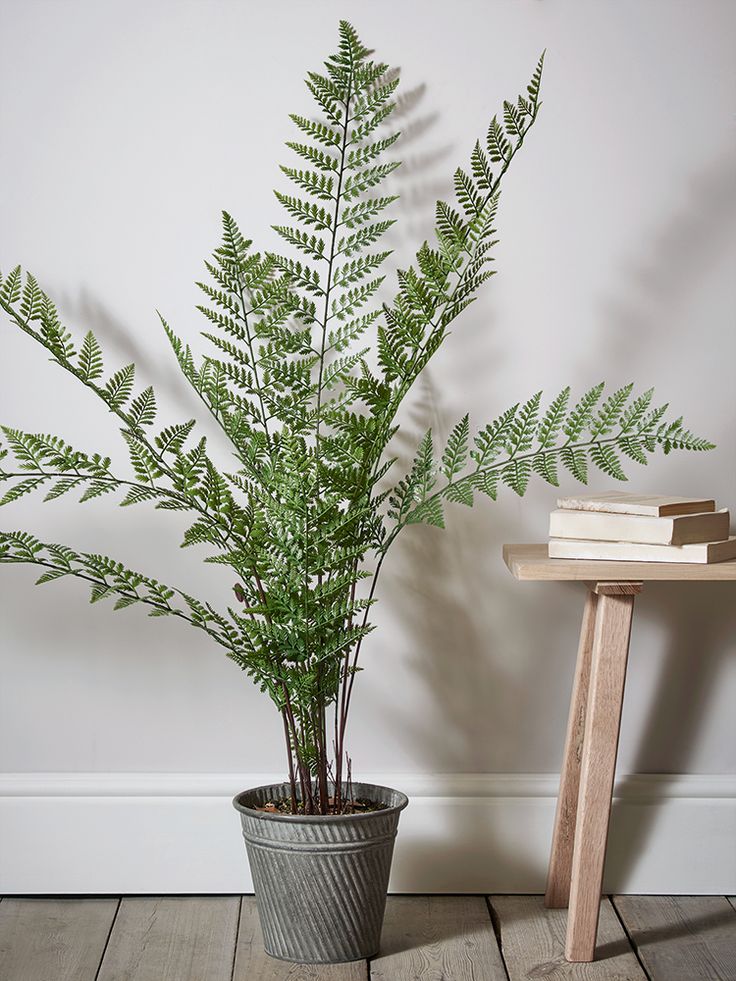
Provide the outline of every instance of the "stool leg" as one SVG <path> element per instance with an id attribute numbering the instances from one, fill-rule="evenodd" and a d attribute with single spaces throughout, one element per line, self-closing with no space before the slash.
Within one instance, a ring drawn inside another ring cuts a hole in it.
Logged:
<path id="1" fill-rule="evenodd" d="M 591 589 L 587 594 L 583 615 L 567 729 L 549 864 L 544 905 L 551 908 L 567 907 L 569 900 L 574 839 L 577 810 L 581 760 L 590 675 L 591 659 L 598 597 Z"/>
<path id="2" fill-rule="evenodd" d="M 603 594 L 599 595 L 593 646 L 590 684 L 581 763 L 579 798 L 575 834 L 565 957 L 572 962 L 588 962 L 594 959 L 604 865 L 622 707 L 634 599 L 634 595 Z"/>

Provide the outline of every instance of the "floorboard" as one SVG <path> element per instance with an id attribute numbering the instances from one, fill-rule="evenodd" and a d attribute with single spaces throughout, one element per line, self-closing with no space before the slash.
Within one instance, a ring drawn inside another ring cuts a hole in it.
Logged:
<path id="1" fill-rule="evenodd" d="M 564 957 L 568 909 L 545 909 L 542 896 L 494 896 L 489 898 L 501 944 L 501 950 L 510 981 L 629 981 L 646 981 L 646 977 L 609 900 L 604 898 L 601 905 L 596 958 L 593 963 L 568 963 Z"/>
<path id="2" fill-rule="evenodd" d="M 638 951 L 639 957 L 653 981 L 734 981 L 736 977 L 736 912 L 725 897 L 709 896 L 681 897 L 633 896 L 615 896 L 614 902 L 620 917 Z"/>
<path id="3" fill-rule="evenodd" d="M 380 954 L 370 964 L 370 981 L 468 981 L 508 981 L 499 951 L 485 898 L 478 896 L 395 896 L 388 898 Z"/>
<path id="4" fill-rule="evenodd" d="M 240 896 L 228 897 L 167 897 L 123 898 L 120 906 L 99 973 L 98 981 L 216 981 L 231 981 L 240 903 Z"/>
<path id="5" fill-rule="evenodd" d="M 267 957 L 264 950 L 254 897 L 55 898 L 0 898 L 0 981 L 648 981 L 736 981 L 736 897 L 678 897 L 618 896 L 602 901 L 596 960 L 590 964 L 570 964 L 563 959 L 567 910 L 545 910 L 542 896 L 493 896 L 486 899 L 479 896 L 392 896 L 388 900 L 380 953 L 373 961 L 338 965 L 297 965 Z"/>
<path id="6" fill-rule="evenodd" d="M 366 961 L 335 965 L 300 965 L 278 960 L 270 957 L 263 951 L 263 940 L 254 896 L 243 896 L 233 975 L 233 981 L 368 981 L 368 967 Z"/>
<path id="7" fill-rule="evenodd" d="M 94 981 L 118 906 L 118 899 L 75 899 L 5 898 L 0 904 L 0 980 L 5 981 Z"/>

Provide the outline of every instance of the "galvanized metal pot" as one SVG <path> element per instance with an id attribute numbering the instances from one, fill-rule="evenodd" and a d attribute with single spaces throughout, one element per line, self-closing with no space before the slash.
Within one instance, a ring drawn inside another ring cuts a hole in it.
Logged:
<path id="1" fill-rule="evenodd" d="M 408 798 L 398 791 L 370 784 L 353 783 L 354 796 L 386 805 L 379 811 L 349 815 L 288 815 L 259 811 L 254 808 L 289 795 L 289 784 L 258 787 L 240 794 L 232 800 L 241 817 L 243 834 L 250 863 L 266 953 L 281 959 L 305 963 L 334 963 L 371 957 L 378 952 L 390 868 L 400 812 L 408 804 Z"/>

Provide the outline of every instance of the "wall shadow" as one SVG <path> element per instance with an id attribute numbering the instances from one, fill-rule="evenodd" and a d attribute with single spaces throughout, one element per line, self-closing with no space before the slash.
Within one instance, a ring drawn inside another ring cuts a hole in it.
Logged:
<path id="1" fill-rule="evenodd" d="M 638 736 L 638 750 L 634 757 L 632 773 L 690 773 L 698 735 L 729 659 L 736 653 L 736 606 L 733 595 L 733 582 L 649 584 L 637 600 L 638 616 L 654 617 L 665 637 L 664 650 L 644 727 Z M 635 871 L 639 860 L 656 837 L 659 817 L 668 802 L 647 800 L 640 807 L 617 800 L 613 804 L 607 868 L 616 881 L 617 893 Z M 630 666 L 635 659 L 649 655 L 632 644 Z M 619 783 L 624 795 L 632 781 L 624 777 Z"/>
<path id="2" fill-rule="evenodd" d="M 578 627 L 559 619 L 559 586 L 537 588 L 531 601 L 510 578 L 494 581 L 491 593 L 486 576 L 489 551 L 498 557 L 502 541 L 528 540 L 523 519 L 497 531 L 483 528 L 459 506 L 448 506 L 451 533 L 424 526 L 408 529 L 388 562 L 381 593 L 387 597 L 401 594 L 401 615 L 411 642 L 407 664 L 432 695 L 431 712 L 399 721 L 405 737 L 431 772 L 493 772 L 504 768 L 498 738 L 515 746 L 535 724 L 528 689 L 544 682 L 544 667 L 535 653 L 569 647 L 570 685 Z M 603 301 L 604 332 L 589 356 L 593 369 L 582 363 L 574 374 L 597 380 L 602 363 L 612 378 L 629 370 L 632 351 L 656 361 L 666 347 L 687 343 L 690 338 L 673 336 L 669 316 L 708 273 L 736 222 L 736 167 L 721 156 L 701 169 L 687 183 L 686 193 L 651 239 L 650 247 L 617 287 L 615 300 Z M 666 639 L 659 676 L 634 759 L 633 772 L 687 773 L 692 765 L 697 736 L 718 686 L 736 624 L 731 584 L 664 584 L 648 586 L 638 604 L 638 616 L 654 621 Z M 624 882 L 657 831 L 657 808 L 644 808 L 625 827 L 619 823 L 620 806 L 616 806 L 612 820 L 608 870 Z M 445 435 L 456 419 L 448 419 L 441 391 L 427 371 L 421 400 L 417 400 L 399 445 L 404 471 L 421 435 L 430 424 Z M 461 842 L 438 857 L 433 842 L 415 844 L 417 866 L 429 860 L 449 869 L 470 861 L 462 842 L 470 849 L 485 841 L 493 852 L 494 829 L 476 816 L 476 827 L 462 827 Z M 543 870 L 523 853 L 509 857 L 520 880 L 543 881 Z M 688 480 L 694 461 L 683 456 L 672 460 L 672 487 Z M 478 357 L 471 384 L 489 382 L 485 359 Z M 733 396 L 725 414 L 734 422 L 736 406 Z M 565 719 L 559 719 L 560 758 Z M 647 655 L 633 647 L 632 660 Z M 516 651 L 522 652 L 521 664 L 513 662 Z"/>
<path id="3" fill-rule="evenodd" d="M 521 513 L 503 507 L 504 525 L 477 515 L 491 503 L 483 499 L 472 513 L 455 504 L 448 506 L 449 532 L 423 526 L 408 529 L 390 556 L 379 594 L 383 603 L 397 611 L 412 643 L 405 656 L 408 671 L 420 679 L 432 712 L 385 721 L 400 729 L 429 773 L 501 772 L 513 766 L 513 751 L 537 725 L 538 685 L 551 685 L 556 693 L 570 689 L 579 622 L 565 606 L 575 586 L 522 586 L 504 573 L 496 578 L 488 574 L 499 567 L 501 543 L 529 539 L 528 524 Z M 708 272 L 736 218 L 736 190 L 733 163 L 719 158 L 693 177 L 686 203 L 670 214 L 609 297 L 602 301 L 602 334 L 574 374 L 596 382 L 602 363 L 613 377 L 628 369 L 632 349 L 655 359 L 664 347 L 688 340 L 671 336 L 668 313 L 684 302 L 690 289 Z M 666 651 L 646 724 L 640 734 L 635 769 L 687 772 L 697 734 L 716 689 L 736 621 L 730 584 L 651 586 L 638 602 L 639 612 L 656 621 L 667 634 Z M 447 192 L 450 182 L 434 170 L 449 159 L 455 148 L 435 140 L 438 113 L 422 111 L 427 89 L 421 84 L 405 93 L 395 115 L 404 130 L 396 149 L 410 148 L 390 187 L 403 195 L 396 206 L 404 225 L 386 237 L 397 249 L 430 233 L 433 201 Z M 470 808 L 463 826 L 445 828 L 440 850 L 436 839 L 415 842 L 402 861 L 419 867 L 435 862 L 450 875 L 452 868 L 493 856 L 500 873 L 535 883 L 544 875 L 543 865 L 523 852 L 508 855 L 495 839 L 492 818 Z M 86 287 L 62 301 L 65 310 L 125 361 L 135 361 L 188 419 L 198 404 L 181 380 L 173 358 L 165 365 L 154 363 L 125 325 Z M 396 445 L 399 460 L 391 474 L 404 473 L 423 431 L 431 425 L 443 436 L 454 423 L 432 371 L 427 370 Z M 656 831 L 656 812 L 621 834 L 614 809 L 609 865 L 624 880 Z M 483 353 L 469 362 L 465 385 L 490 387 L 489 363 L 498 371 L 504 354 L 492 306 L 484 309 Z M 672 484 L 692 465 L 682 459 L 672 469 Z M 554 723 L 561 754 L 565 715 Z M 476 343 L 472 312 L 466 332 Z M 477 855 L 478 842 L 485 842 L 486 857 Z M 728 416 L 736 422 L 736 407 L 732 402 Z M 565 657 L 564 678 L 558 670 Z"/>
<path id="4" fill-rule="evenodd" d="M 672 323 L 692 292 L 709 274 L 736 227 L 736 154 L 730 147 L 692 173 L 684 183 L 679 198 L 646 243 L 636 242 L 631 251 L 633 258 L 625 263 L 611 292 L 602 298 L 599 340 L 582 365 L 585 375 L 596 376 L 601 362 L 614 371 L 630 369 L 631 352 L 657 366 L 663 354 L 678 344 L 691 342 L 695 338 L 673 336 Z M 694 354 L 706 363 L 716 351 L 695 347 Z M 720 326 L 721 330 L 732 329 L 732 310 Z M 731 419 L 736 412 L 736 400 L 731 399 Z"/>
<path id="5" fill-rule="evenodd" d="M 685 181 L 681 196 L 659 228 L 655 229 L 644 252 L 640 244 L 633 254 L 639 256 L 625 271 L 625 285 L 601 303 L 602 334 L 599 345 L 589 356 L 596 363 L 604 363 L 614 378 L 629 371 L 632 351 L 655 370 L 666 350 L 693 342 L 694 337 L 673 335 L 672 325 L 678 323 L 677 312 L 708 275 L 736 230 L 736 155 L 729 149 L 699 168 Z M 688 773 L 693 760 L 695 743 L 728 657 L 733 656 L 727 642 L 736 635 L 736 611 L 731 583 L 683 584 L 648 585 L 637 604 L 637 616 L 655 621 L 666 639 L 657 684 L 651 698 L 649 714 L 638 739 L 639 748 L 634 757 L 633 772 Z M 657 830 L 659 807 L 641 807 L 636 821 L 620 823 L 622 806 L 614 803 L 607 867 L 618 882 L 625 882 Z M 670 460 L 671 487 L 691 483 L 696 464 L 688 453 Z M 706 342 L 693 346 L 693 371 L 707 371 L 718 350 Z M 736 398 L 732 389 L 722 401 L 721 423 L 727 432 L 736 433 Z M 728 452 L 736 461 L 736 439 L 714 452 Z M 637 650 L 634 636 L 630 664 L 648 652 Z M 716 334 L 727 329 L 726 323 L 717 325 Z"/>

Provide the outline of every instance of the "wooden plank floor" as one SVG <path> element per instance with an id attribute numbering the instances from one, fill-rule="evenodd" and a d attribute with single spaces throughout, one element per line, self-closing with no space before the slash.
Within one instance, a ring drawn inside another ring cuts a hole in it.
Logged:
<path id="1" fill-rule="evenodd" d="M 291 964 L 266 957 L 253 896 L 56 898 L 5 898 L 0 901 L 0 980 L 5 981 L 564 981 L 736 981 L 736 900 L 732 897 L 679 897 L 617 896 L 603 898 L 596 961 L 591 964 L 568 964 L 563 957 L 566 910 L 545 910 L 541 896 L 389 896 L 380 955 L 370 961 L 334 966 Z"/>

